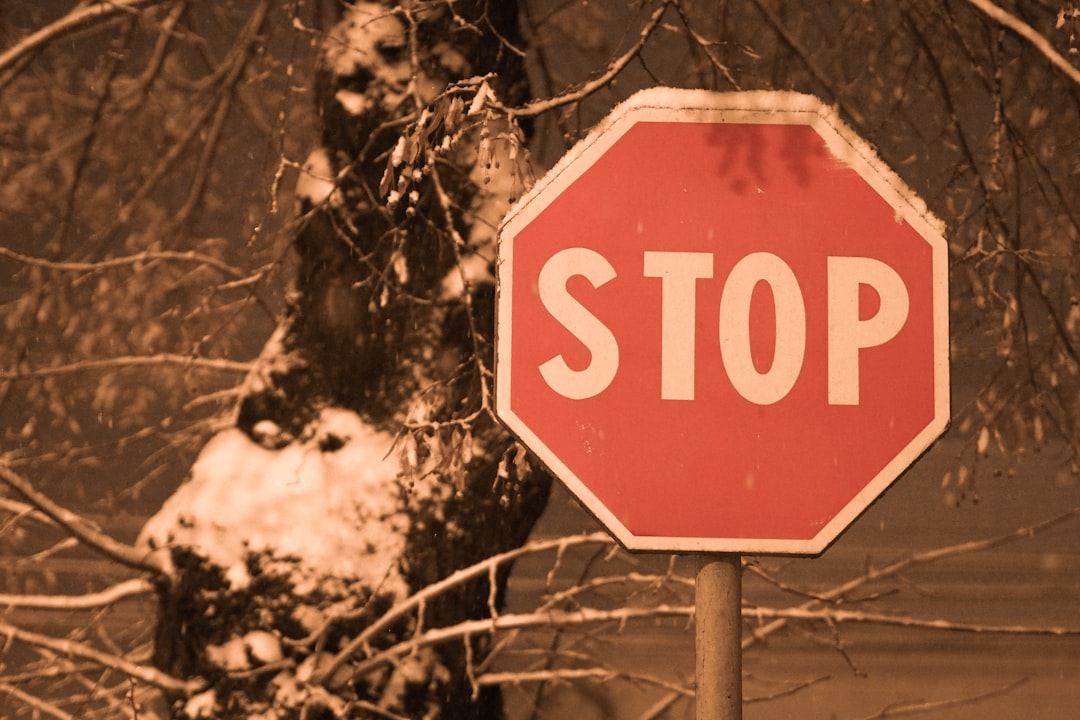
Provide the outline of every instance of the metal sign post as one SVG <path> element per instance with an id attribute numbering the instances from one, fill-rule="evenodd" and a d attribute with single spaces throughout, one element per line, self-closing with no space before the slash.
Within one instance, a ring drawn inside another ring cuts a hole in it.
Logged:
<path id="1" fill-rule="evenodd" d="M 700 555 L 696 577 L 695 595 L 696 695 L 696 720 L 742 720 L 741 575 L 741 556 L 736 554 Z"/>

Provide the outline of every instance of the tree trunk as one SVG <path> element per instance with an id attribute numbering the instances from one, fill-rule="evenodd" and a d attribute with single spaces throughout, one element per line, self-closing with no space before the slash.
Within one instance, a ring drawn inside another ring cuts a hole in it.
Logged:
<path id="1" fill-rule="evenodd" d="M 530 464 L 490 413 L 494 290 L 494 228 L 522 176 L 514 160 L 526 137 L 487 108 L 495 101 L 518 104 L 527 92 L 515 2 L 475 0 L 450 4 L 349 4 L 322 44 L 316 95 L 323 124 L 322 146 L 312 153 L 298 183 L 302 214 L 294 230 L 299 269 L 290 313 L 266 348 L 240 407 L 235 428 L 221 433 L 206 446 L 188 481 L 142 532 L 143 544 L 170 548 L 174 580 L 161 589 L 162 617 L 155 646 L 158 667 L 183 677 L 202 676 L 211 681 L 210 690 L 176 707 L 177 716 L 246 717 L 261 710 L 273 717 L 366 717 L 365 708 L 404 717 L 493 718 L 502 714 L 497 690 L 473 691 L 469 663 L 481 662 L 483 641 L 443 645 L 388 670 L 353 676 L 350 662 L 422 630 L 483 616 L 502 598 L 505 570 L 490 589 L 486 577 L 435 598 L 410 620 L 379 634 L 357 657 L 337 657 L 348 641 L 394 603 L 463 567 L 522 543 L 545 503 L 550 479 Z M 322 521 L 310 507 L 326 501 Z"/>

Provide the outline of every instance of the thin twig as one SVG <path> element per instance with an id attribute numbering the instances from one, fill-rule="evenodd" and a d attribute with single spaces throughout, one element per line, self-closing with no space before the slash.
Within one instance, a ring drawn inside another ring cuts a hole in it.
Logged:
<path id="1" fill-rule="evenodd" d="M 76 373 L 107 369 L 161 365 L 177 365 L 194 368 L 240 373 L 247 373 L 252 369 L 253 363 L 249 361 L 235 361 L 222 358 L 209 358 L 171 353 L 162 353 L 154 355 L 126 356 L 86 360 L 50 367 L 44 367 L 27 370 L 0 371 L 0 381 L 30 378 L 51 377 Z"/>
<path id="2" fill-rule="evenodd" d="M 119 209 L 113 222 L 93 235 L 90 239 L 95 244 L 110 235 L 129 221 L 135 207 L 145 199 L 169 173 L 192 141 L 204 132 L 204 127 L 217 108 L 216 103 L 206 102 L 199 111 L 183 134 L 173 142 L 157 164 L 142 181 L 135 193 Z M 270 0 L 262 0 L 256 7 L 238 36 L 237 45 L 221 67 L 209 78 L 214 82 L 221 80 L 225 92 L 236 86 L 247 63 L 247 50 L 257 39 L 269 11 Z"/>
<path id="3" fill-rule="evenodd" d="M 952 557 L 988 550 L 1021 539 L 1028 538 L 1074 518 L 1080 514 L 1080 506 L 1048 520 L 1001 535 L 986 539 L 966 542 L 914 554 L 877 569 L 872 569 L 863 575 L 848 581 L 820 594 L 814 599 L 810 600 L 794 609 L 803 611 L 812 609 L 825 602 L 833 602 L 839 600 L 852 591 L 873 582 L 895 576 L 914 566 L 929 564 Z M 742 645 L 745 649 L 786 626 L 789 618 L 779 617 L 766 625 L 752 628 L 750 633 L 744 636 Z M 749 612 L 751 618 L 755 612 Z"/>
<path id="4" fill-rule="evenodd" d="M 170 221 L 173 226 L 181 226 L 194 210 L 205 192 L 210 174 L 212 162 L 219 146 L 223 130 L 232 105 L 232 98 L 258 40 L 261 29 L 269 10 L 269 0 L 264 0 L 253 14 L 226 60 L 230 68 L 219 91 L 220 97 L 213 119 L 205 134 L 203 147 L 198 159 L 186 200 Z"/>
<path id="5" fill-rule="evenodd" d="M 26 265 L 64 272 L 87 273 L 99 272 L 118 267 L 131 266 L 158 261 L 171 261 L 192 263 L 211 267 L 236 280 L 246 279 L 247 275 L 238 269 L 212 256 L 192 251 L 146 251 L 115 258 L 109 258 L 93 262 L 59 262 L 21 254 L 0 245 L 0 256 L 4 256 Z"/>
<path id="6" fill-rule="evenodd" d="M 878 720 L 927 713 L 976 703 L 986 699 L 1006 694 L 1025 682 L 1025 678 L 1006 685 L 977 695 L 961 698 L 956 698 L 940 701 L 920 701 L 891 705 L 885 708 L 875 715 L 865 717 L 861 720 Z"/>
<path id="7" fill-rule="evenodd" d="M 490 393 L 488 382 L 489 371 L 485 366 L 482 341 L 476 319 L 477 314 L 474 306 L 472 290 L 463 265 L 462 249 L 466 244 L 454 224 L 452 203 L 442 183 L 438 170 L 434 152 L 429 152 L 427 160 L 433 187 L 439 200 L 439 206 L 442 211 L 444 226 L 450 237 L 450 245 L 455 256 L 456 270 L 459 274 L 462 282 L 462 298 L 466 311 L 466 315 L 472 346 L 473 361 L 477 369 L 481 399 L 481 409 L 490 411 L 491 406 Z"/>
<path id="8" fill-rule="evenodd" d="M 1047 38 L 1024 21 L 988 0 L 968 0 L 969 3 L 998 23 L 1013 31 L 1029 42 L 1038 51 L 1075 83 L 1080 84 L 1080 69 L 1073 65 L 1052 47 Z"/>
<path id="9" fill-rule="evenodd" d="M 605 586 L 633 584 L 649 586 L 658 589 L 668 584 L 680 585 L 687 589 L 693 590 L 694 584 L 694 578 L 675 575 L 642 574 L 635 572 L 628 572 L 622 574 L 597 577 L 581 583 L 576 584 L 566 589 L 550 595 L 541 607 L 542 610 L 550 609 L 580 595 L 597 590 Z"/>
<path id="10" fill-rule="evenodd" d="M 812 686 L 829 680 L 830 676 L 827 675 L 814 678 L 806 681 L 800 682 L 767 695 L 756 696 L 748 698 L 744 698 L 744 705 L 768 702 L 784 697 L 788 697 Z"/>

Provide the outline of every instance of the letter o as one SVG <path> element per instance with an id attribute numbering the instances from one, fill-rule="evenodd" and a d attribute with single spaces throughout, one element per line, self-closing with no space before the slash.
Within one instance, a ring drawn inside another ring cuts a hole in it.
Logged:
<path id="1" fill-rule="evenodd" d="M 806 347 L 806 321 L 804 300 L 797 280 L 791 268 L 780 258 L 772 253 L 760 252 L 746 255 L 732 269 L 725 283 L 720 302 L 719 317 L 719 334 L 721 354 L 727 374 L 734 388 L 746 399 L 758 405 L 769 405 L 777 402 L 788 394 L 801 372 Z M 754 366 L 750 344 L 750 309 L 753 290 L 759 281 L 768 283 L 772 293 L 775 309 L 775 349 L 771 367 L 763 374 Z"/>

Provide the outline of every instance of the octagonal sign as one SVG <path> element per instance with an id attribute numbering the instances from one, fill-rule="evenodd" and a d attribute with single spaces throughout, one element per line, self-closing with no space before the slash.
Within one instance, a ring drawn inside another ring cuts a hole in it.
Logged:
<path id="1" fill-rule="evenodd" d="M 653 89 L 632 96 L 565 157 L 512 209 L 500 232 L 498 265 L 496 408 L 501 419 L 626 547 L 637 550 L 818 554 L 944 431 L 949 419 L 947 249 L 941 225 L 907 186 L 830 109 L 811 96 L 781 92 L 718 93 Z"/>

